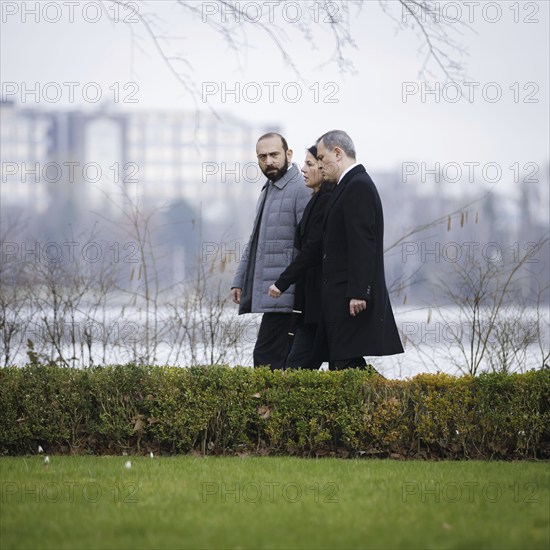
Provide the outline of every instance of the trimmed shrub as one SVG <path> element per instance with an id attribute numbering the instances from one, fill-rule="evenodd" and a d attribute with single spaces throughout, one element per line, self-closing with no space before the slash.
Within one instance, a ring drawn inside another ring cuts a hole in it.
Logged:
<path id="1" fill-rule="evenodd" d="M 337 372 L 298 371 L 272 372 L 268 369 L 220 366 L 168 367 L 130 364 L 80 369 L 34 364 L 23 367 L 0 368 L 0 455 L 34 453 L 40 444 L 48 453 L 86 453 L 109 454 L 131 453 L 270 454 L 308 456 L 423 458 L 491 458 L 506 459 L 550 457 L 550 369 L 545 369 L 519 374 L 484 374 L 477 377 L 454 377 L 442 374 L 423 374 L 406 381 L 390 380 L 355 369 Z"/>

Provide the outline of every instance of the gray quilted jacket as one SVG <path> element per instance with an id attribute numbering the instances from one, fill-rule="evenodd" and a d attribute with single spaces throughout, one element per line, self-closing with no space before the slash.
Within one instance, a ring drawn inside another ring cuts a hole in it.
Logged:
<path id="1" fill-rule="evenodd" d="M 232 283 L 232 288 L 242 288 L 239 313 L 291 312 L 294 304 L 294 284 L 280 297 L 276 299 L 268 296 L 268 289 L 278 278 L 295 256 L 294 240 L 296 229 L 307 203 L 311 197 L 311 191 L 305 187 L 304 181 L 298 166 L 293 163 L 285 175 L 276 182 L 267 181 L 262 190 L 256 206 L 256 216 L 251 236 L 241 259 Z M 267 194 L 258 232 L 258 213 L 266 192 Z"/>

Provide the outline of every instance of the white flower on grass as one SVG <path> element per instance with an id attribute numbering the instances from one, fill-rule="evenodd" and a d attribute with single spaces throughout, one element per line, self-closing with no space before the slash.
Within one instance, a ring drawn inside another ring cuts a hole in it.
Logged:
<path id="1" fill-rule="evenodd" d="M 154 455 L 152 451 L 151 451 L 149 455 L 152 460 L 154 457 Z"/>
<path id="2" fill-rule="evenodd" d="M 44 452 L 43 448 L 39 445 L 38 448 L 38 452 L 39 454 Z"/>
<path id="3" fill-rule="evenodd" d="M 50 461 L 49 456 L 45 456 L 44 459 L 44 464 L 49 464 Z"/>
<path id="4" fill-rule="evenodd" d="M 126 469 L 130 469 L 132 468 L 132 464 L 131 461 L 126 461 L 124 465 Z"/>

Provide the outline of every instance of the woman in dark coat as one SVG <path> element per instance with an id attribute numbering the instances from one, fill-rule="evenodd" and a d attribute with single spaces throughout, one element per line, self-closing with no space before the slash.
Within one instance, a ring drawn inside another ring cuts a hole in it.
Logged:
<path id="1" fill-rule="evenodd" d="M 316 157 L 317 153 L 316 145 L 308 149 L 302 171 L 306 186 L 313 190 L 313 196 L 305 208 L 302 219 L 298 225 L 294 245 L 300 252 L 269 290 L 269 296 L 278 297 L 296 282 L 294 307 L 296 318 L 292 348 L 287 358 L 286 367 L 290 369 L 305 368 L 320 368 L 321 361 L 310 362 L 318 324 L 321 319 L 321 256 L 316 254 L 318 261 L 315 265 L 311 264 L 313 247 L 318 245 L 322 237 L 323 222 L 327 206 L 334 188 L 334 184 L 324 182 Z"/>

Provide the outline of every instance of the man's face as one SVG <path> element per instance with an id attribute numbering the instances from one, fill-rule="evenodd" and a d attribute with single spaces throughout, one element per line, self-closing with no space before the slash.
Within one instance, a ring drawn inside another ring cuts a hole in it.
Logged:
<path id="1" fill-rule="evenodd" d="M 257 143 L 256 150 L 259 165 L 262 172 L 269 180 L 276 181 L 282 178 L 286 173 L 292 157 L 292 151 L 289 149 L 285 155 L 281 139 L 277 136 L 263 139 Z"/>
<path id="2" fill-rule="evenodd" d="M 326 148 L 322 140 L 317 145 L 317 159 L 319 162 L 319 167 L 323 176 L 323 181 L 326 181 L 330 183 L 336 183 L 340 175 L 340 166 L 338 161 L 341 156 L 338 152 L 338 148 L 335 147 L 332 151 Z"/>
<path id="3" fill-rule="evenodd" d="M 341 160 L 341 155 L 338 148 L 331 150 L 326 148 L 322 139 L 317 145 L 317 158 L 319 162 L 319 167 L 323 176 L 323 181 L 335 183 L 338 181 L 340 173 L 340 167 L 339 160 Z"/>

